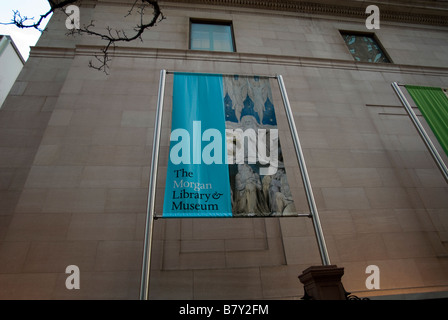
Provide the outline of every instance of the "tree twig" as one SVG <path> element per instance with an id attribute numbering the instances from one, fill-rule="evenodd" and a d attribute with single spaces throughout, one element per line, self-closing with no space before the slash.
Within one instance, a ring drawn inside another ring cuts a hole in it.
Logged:
<path id="1" fill-rule="evenodd" d="M 165 18 L 158 4 L 157 0 L 139 0 L 135 0 L 131 7 L 125 16 L 125 18 L 133 14 L 134 9 L 136 8 L 139 1 L 141 2 L 137 12 L 140 16 L 139 22 L 134 29 L 135 34 L 131 36 L 126 35 L 125 30 L 113 29 L 109 26 L 106 27 L 106 34 L 93 30 L 95 26 L 93 21 L 79 29 L 71 29 L 66 35 L 86 34 L 92 36 L 96 36 L 105 41 L 106 45 L 102 48 L 100 53 L 94 55 L 96 64 L 91 60 L 88 67 L 108 73 L 109 68 L 108 64 L 111 60 L 109 56 L 110 48 L 115 48 L 117 42 L 130 42 L 138 39 L 142 40 L 142 34 L 148 29 L 154 26 Z M 30 18 L 26 16 L 22 16 L 19 11 L 14 11 L 13 19 L 8 23 L 0 23 L 1 24 L 13 24 L 20 28 L 33 28 L 42 31 L 40 27 L 42 23 L 49 15 L 57 10 L 60 10 L 69 16 L 64 9 L 67 6 L 80 1 L 78 0 L 63 0 L 61 1 L 49 0 L 50 6 L 50 10 L 44 14 L 40 15 L 39 19 L 34 23 L 35 18 Z M 153 7 L 152 18 L 146 23 L 144 22 L 145 12 L 148 7 Z"/>

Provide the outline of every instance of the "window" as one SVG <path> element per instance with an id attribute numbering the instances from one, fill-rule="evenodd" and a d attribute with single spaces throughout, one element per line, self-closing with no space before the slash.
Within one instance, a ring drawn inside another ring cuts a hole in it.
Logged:
<path id="1" fill-rule="evenodd" d="M 391 61 L 373 34 L 354 33 L 341 31 L 341 34 L 350 52 L 353 56 L 356 61 L 366 62 L 381 63 L 391 63 Z"/>
<path id="2" fill-rule="evenodd" d="M 233 40 L 232 29 L 231 23 L 221 22 L 204 22 L 192 21 L 190 29 L 190 49 L 197 50 L 219 51 L 230 52 L 234 52 L 235 48 Z"/>

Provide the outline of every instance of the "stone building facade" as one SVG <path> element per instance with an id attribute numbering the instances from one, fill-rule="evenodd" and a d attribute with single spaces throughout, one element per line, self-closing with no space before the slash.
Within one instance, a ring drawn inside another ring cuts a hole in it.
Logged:
<path id="1" fill-rule="evenodd" d="M 405 294 L 417 294 L 421 297 L 448 295 L 448 187 L 391 87 L 392 82 L 448 88 L 448 3 L 436 1 L 390 1 L 377 4 L 380 10 L 380 29 L 366 29 L 366 1 L 314 1 L 172 0 L 159 2 L 166 19 L 144 33 L 141 40 L 119 45 L 111 53 L 109 76 L 90 67 L 89 62 L 105 43 L 97 38 L 86 36 L 66 37 L 65 14 L 55 14 L 30 56 L 0 112 L 0 299 L 138 299 L 139 295 L 151 159 L 160 70 L 211 73 L 283 76 L 303 149 L 332 264 L 344 268 L 343 284 L 346 290 L 362 297 L 401 297 Z M 299 299 L 305 294 L 297 277 L 304 269 L 321 263 L 311 220 L 303 217 L 278 218 L 202 219 L 157 219 L 154 226 L 150 299 Z M 235 51 L 229 52 L 190 49 L 191 23 L 230 24 Z M 97 26 L 121 24 L 133 0 L 84 1 L 80 9 L 82 25 L 94 20 Z M 273 85 L 274 103 L 277 107 L 282 148 L 296 203 L 305 204 L 300 175 L 279 92 L 274 80 Z M 157 195 L 162 196 L 169 144 L 171 99 L 173 78 L 168 74 Z M 389 61 L 377 63 L 354 58 L 359 49 L 350 50 L 343 33 L 357 37 L 366 36 L 377 44 Z M 68 265 L 77 265 L 80 271 L 80 290 L 68 290 L 65 285 Z M 366 289 L 366 269 L 371 264 L 380 268 L 380 289 Z M 158 198 L 156 208 L 160 212 L 163 200 Z"/>

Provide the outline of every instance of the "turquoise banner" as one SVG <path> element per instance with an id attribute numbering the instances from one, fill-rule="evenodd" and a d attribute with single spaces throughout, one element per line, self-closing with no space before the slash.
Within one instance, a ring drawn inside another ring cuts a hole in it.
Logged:
<path id="1" fill-rule="evenodd" d="M 174 73 L 172 121 L 169 156 L 162 217 L 180 218 L 191 217 L 242 217 L 293 216 L 297 214 L 286 172 L 278 134 L 277 121 L 270 83 L 268 77 L 187 73 Z"/>
<path id="2" fill-rule="evenodd" d="M 162 217 L 232 217 L 231 193 L 230 189 L 226 147 L 225 134 L 225 120 L 223 94 L 223 79 L 221 75 L 198 74 L 189 74 L 175 73 L 174 78 L 172 120 L 172 130 L 170 140 L 170 151 L 168 163 L 163 213 Z"/>

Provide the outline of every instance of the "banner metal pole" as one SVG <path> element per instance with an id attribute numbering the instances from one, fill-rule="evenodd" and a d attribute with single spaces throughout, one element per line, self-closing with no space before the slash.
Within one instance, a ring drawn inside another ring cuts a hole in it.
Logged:
<path id="1" fill-rule="evenodd" d="M 157 106 L 153 141 L 153 147 L 151 167 L 149 183 L 149 189 L 147 211 L 145 232 L 141 279 L 140 300 L 149 300 L 150 271 L 151 267 L 151 257 L 154 222 L 155 208 L 156 186 L 158 166 L 158 162 L 160 147 L 160 142 L 162 118 L 164 99 L 166 76 L 166 70 L 161 70 L 160 76 Z"/>
<path id="2" fill-rule="evenodd" d="M 311 216 L 319 249 L 323 266 L 331 265 L 330 260 L 322 228 L 310 181 L 304 157 L 295 123 L 293 118 L 293 114 L 291 108 L 282 76 L 277 74 L 277 78 L 281 93 L 289 125 L 291 131 L 295 149 L 301 172 L 304 186 L 308 202 L 311 212 Z"/>
<path id="3" fill-rule="evenodd" d="M 448 182 L 448 169 L 436 148 L 432 142 L 429 136 L 415 113 L 412 109 L 412 107 L 399 87 L 399 83 L 393 81 L 392 86 L 395 92 L 405 108 L 408 114 L 421 137 L 425 144 L 427 148 L 430 152 L 437 165 L 444 177 L 446 182 Z"/>

